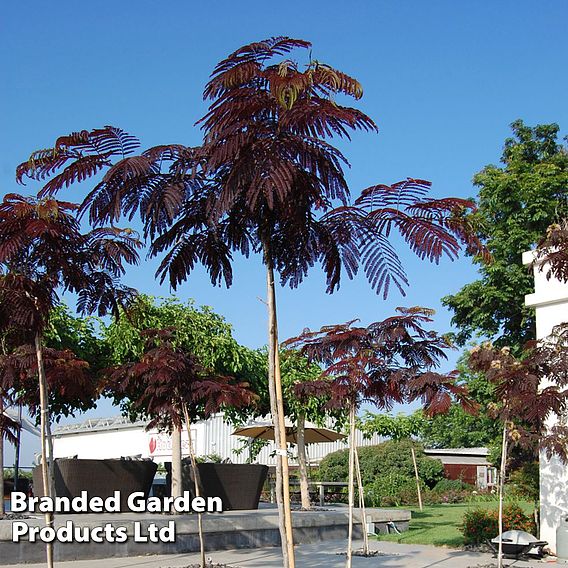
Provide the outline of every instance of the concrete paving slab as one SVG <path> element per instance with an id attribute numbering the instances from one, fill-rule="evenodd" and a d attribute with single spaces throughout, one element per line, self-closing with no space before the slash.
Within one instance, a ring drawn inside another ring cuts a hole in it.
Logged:
<path id="1" fill-rule="evenodd" d="M 372 541 L 371 545 L 372 549 L 381 551 L 383 555 L 370 558 L 354 557 L 353 568 L 467 568 L 487 564 L 495 561 L 491 555 L 438 547 L 418 545 L 411 545 Z M 61 568 L 182 568 L 190 564 L 198 562 L 198 554 L 192 553 L 170 555 L 116 558 L 108 558 L 101 560 L 86 560 L 56 563 Z M 296 546 L 296 562 L 298 568 L 343 568 L 345 564 L 345 556 L 337 554 L 346 550 L 346 540 Z M 214 562 L 230 564 L 236 568 L 278 568 L 282 566 L 281 552 L 279 548 L 264 548 L 258 549 L 237 550 L 206 553 Z M 536 560 L 526 561 L 505 560 L 505 565 L 517 568 L 544 568 L 549 562 Z M 44 564 L 5 565 L 5 568 L 44 568 Z M 359 541 L 354 547 L 362 546 Z"/>

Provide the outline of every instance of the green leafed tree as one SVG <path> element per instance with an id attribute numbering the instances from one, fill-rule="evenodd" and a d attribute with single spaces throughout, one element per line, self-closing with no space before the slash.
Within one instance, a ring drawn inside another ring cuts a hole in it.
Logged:
<path id="1" fill-rule="evenodd" d="M 146 341 L 142 331 L 152 329 L 175 329 L 175 346 L 193 354 L 203 367 L 222 374 L 227 374 L 250 383 L 254 391 L 265 381 L 266 365 L 261 355 L 257 352 L 240 345 L 232 336 L 232 328 L 223 318 L 209 307 L 196 307 L 192 301 L 183 302 L 174 297 L 158 299 L 145 295 L 139 295 L 121 318 L 104 327 L 103 334 L 110 351 L 110 359 L 113 364 L 120 364 L 137 361 L 144 352 Z M 114 401 L 122 405 L 123 410 L 134 418 L 138 417 L 138 412 L 132 407 L 128 399 L 121 400 L 119 396 Z"/>
<path id="2" fill-rule="evenodd" d="M 206 419 L 226 406 L 232 406 L 250 403 L 254 396 L 243 384 L 235 383 L 231 377 L 220 375 L 201 366 L 193 354 L 184 352 L 179 346 L 181 341 L 176 341 L 176 329 L 164 330 L 145 330 L 140 334 L 146 342 L 144 352 L 138 361 L 133 363 L 129 362 L 104 371 L 110 391 L 120 397 L 125 396 L 131 401 L 133 410 L 151 419 L 147 428 L 156 427 L 167 430 L 175 428 L 181 429 L 184 422 L 187 430 L 190 461 L 194 480 L 194 496 L 198 497 L 202 495 L 200 478 L 191 437 L 191 422 L 197 418 Z M 205 559 L 205 546 L 202 522 L 202 514 L 197 515 L 200 549 L 200 568 L 212 565 Z"/>
<path id="3" fill-rule="evenodd" d="M 524 306 L 524 295 L 532 292 L 534 287 L 532 276 L 522 264 L 522 253 L 534 247 L 546 233 L 550 225 L 568 216 L 568 154 L 566 146 L 559 139 L 559 126 L 555 124 L 528 126 L 518 119 L 511 126 L 514 135 L 505 141 L 500 165 L 489 165 L 474 176 L 473 181 L 479 192 L 476 200 L 478 209 L 469 215 L 470 220 L 493 257 L 493 261 L 487 265 L 476 255 L 473 261 L 479 265 L 479 279 L 466 285 L 454 295 L 446 296 L 442 301 L 453 313 L 453 322 L 459 329 L 457 340 L 462 344 L 477 334 L 495 339 L 497 345 L 506 344 L 517 350 L 527 341 L 534 338 L 535 326 L 533 310 Z"/>
<path id="4" fill-rule="evenodd" d="M 296 428 L 297 454 L 300 482 L 301 501 L 303 509 L 310 509 L 308 454 L 305 441 L 306 421 L 309 421 L 319 426 L 326 426 L 326 418 L 334 419 L 336 429 L 340 429 L 347 421 L 347 413 L 345 409 L 333 409 L 328 407 L 329 397 L 325 395 L 315 396 L 306 396 L 296 387 L 302 383 L 319 379 L 322 373 L 321 367 L 296 351 L 292 350 L 285 350 L 281 362 L 281 367 L 283 386 L 284 405 L 286 416 L 291 419 Z"/>
<path id="5" fill-rule="evenodd" d="M 465 448 L 491 446 L 499 442 L 502 424 L 489 414 L 490 405 L 494 402 L 494 386 L 488 382 L 484 375 L 470 370 L 468 366 L 468 353 L 460 358 L 457 367 L 460 379 L 467 386 L 469 397 L 478 404 L 478 410 L 476 414 L 466 413 L 460 405 L 452 405 L 446 414 L 429 417 L 423 416 L 419 410 L 414 416 L 419 417 L 419 424 L 417 434 L 426 447 L 435 448 Z"/>
<path id="6" fill-rule="evenodd" d="M 88 362 L 91 371 L 96 372 L 107 366 L 110 361 L 111 345 L 101 336 L 101 329 L 100 320 L 94 316 L 80 316 L 72 313 L 66 304 L 58 304 L 51 312 L 47 327 L 44 334 L 46 346 L 58 350 L 70 350 L 79 358 Z"/>

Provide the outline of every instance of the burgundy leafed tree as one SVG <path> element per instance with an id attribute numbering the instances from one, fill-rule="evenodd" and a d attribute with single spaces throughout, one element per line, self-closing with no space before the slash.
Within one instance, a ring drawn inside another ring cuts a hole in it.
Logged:
<path id="1" fill-rule="evenodd" d="M 341 104 L 341 97 L 361 98 L 362 87 L 354 78 L 311 58 L 304 66 L 286 57 L 293 49 L 309 50 L 310 42 L 278 36 L 242 47 L 217 65 L 203 95 L 211 102 L 208 112 L 199 123 L 204 131 L 204 143 L 196 149 L 174 144 L 157 146 L 136 155 L 129 155 L 139 146 L 136 139 L 113 127 L 75 133 L 58 139 L 53 148 L 37 152 L 18 168 L 18 179 L 48 180 L 41 191 L 48 196 L 76 181 L 81 181 L 105 169 L 104 178 L 90 191 L 82 206 L 94 225 L 115 221 L 122 215 L 140 215 L 151 244 L 151 255 L 164 255 L 158 273 L 162 280 L 167 279 L 174 288 L 186 279 L 198 263 L 204 265 L 213 283 L 231 285 L 233 253 L 261 253 L 266 270 L 269 325 L 269 378 L 271 405 L 278 447 L 277 488 L 285 566 L 295 568 L 290 513 L 284 419 L 280 379 L 274 274 L 278 273 L 282 285 L 298 286 L 314 264 L 320 264 L 326 276 L 328 293 L 338 289 L 343 272 L 351 279 L 362 269 L 374 289 L 386 295 L 392 285 L 402 291 L 407 283 L 404 269 L 390 241 L 391 231 L 397 230 L 417 255 L 436 262 L 444 255 L 455 257 L 462 241 L 472 248 L 479 246 L 463 218 L 473 204 L 461 199 L 428 199 L 429 182 L 411 179 L 390 186 L 378 185 L 369 188 L 352 204 L 343 169 L 348 161 L 329 141 L 334 137 L 349 138 L 351 131 L 376 131 L 376 124 L 360 110 Z M 106 143 L 112 136 L 121 143 Z"/>
<path id="2" fill-rule="evenodd" d="M 85 411 L 93 407 L 94 401 L 98 396 L 96 379 L 90 371 L 88 363 L 77 357 L 71 350 L 59 350 L 51 348 L 43 347 L 42 357 L 47 385 L 48 405 L 52 415 L 57 416 L 68 415 L 77 410 Z M 30 344 L 16 347 L 8 354 L 0 356 L 0 379 L 5 388 L 15 393 L 15 403 L 26 406 L 32 416 L 38 417 L 41 411 L 40 402 L 40 390 L 38 382 L 38 364 L 35 346 Z"/>
<path id="3" fill-rule="evenodd" d="M 542 449 L 549 459 L 556 454 L 564 463 L 568 463 L 568 426 L 563 418 L 568 410 L 568 325 L 564 324 L 555 328 L 550 336 L 539 342 L 534 341 L 527 344 L 522 359 L 512 356 L 509 347 L 498 349 L 489 344 L 472 348 L 469 363 L 471 370 L 484 373 L 488 381 L 494 385 L 496 402 L 492 409 L 493 415 L 503 423 L 499 495 L 499 533 L 503 533 L 503 492 L 509 448 L 517 443 L 536 456 Z M 498 559 L 501 567 L 503 556 L 500 541 Z M 555 422 L 553 426 L 548 426 L 553 417 Z"/>
<path id="4" fill-rule="evenodd" d="M 60 291 L 76 292 L 80 312 L 104 314 L 110 311 L 117 313 L 119 304 L 132 296 L 133 290 L 121 286 L 118 279 L 124 273 L 124 263 L 136 263 L 139 243 L 130 233 L 117 228 L 98 228 L 86 233 L 82 232 L 76 216 L 77 205 L 50 198 L 37 199 L 8 193 L 0 205 L 0 295 L 6 308 L 0 311 L 0 332 L 19 332 L 30 337 L 34 344 L 37 374 L 39 379 L 40 419 L 42 446 L 42 463 L 45 495 L 51 495 L 53 475 L 49 410 L 48 404 L 49 398 L 43 347 L 43 332 L 48 322 L 50 312 L 55 305 Z M 52 546 L 48 544 L 48 567 L 53 565 Z M 52 515 L 46 514 L 46 522 L 52 524 Z"/>
<path id="5" fill-rule="evenodd" d="M 238 407 L 250 404 L 255 397 L 246 384 L 236 382 L 233 378 L 216 374 L 202 367 L 193 354 L 186 353 L 175 345 L 175 329 L 166 329 L 162 330 L 145 330 L 140 333 L 147 337 L 146 347 L 139 361 L 125 364 L 104 371 L 106 387 L 104 392 L 122 403 L 126 397 L 130 402 L 129 409 L 131 414 L 151 419 L 147 427 L 170 431 L 174 428 L 182 429 L 184 422 L 187 430 L 190 460 L 193 473 L 195 496 L 201 496 L 201 485 L 191 435 L 191 422 L 196 419 L 205 419 L 226 407 Z M 202 516 L 199 512 L 198 518 L 201 558 L 201 568 L 206 568 L 205 548 L 202 526 Z"/>
<path id="6" fill-rule="evenodd" d="M 78 358 L 70 350 L 59 350 L 43 347 L 42 358 L 47 387 L 48 404 L 51 416 L 68 415 L 77 410 L 85 411 L 93 407 L 98 396 L 95 378 L 90 371 L 88 363 Z M 28 344 L 15 347 L 9 353 L 0 355 L 0 393 L 11 394 L 5 398 L 0 410 L 8 399 L 13 406 L 25 406 L 33 417 L 39 418 L 41 411 L 40 386 L 38 380 L 38 360 L 35 345 Z M 19 424 L 12 421 L 6 416 L 2 417 L 0 411 L 0 420 L 11 422 L 13 432 L 19 428 Z M 49 454 L 52 455 L 53 449 L 48 439 Z M 14 436 L 7 438 L 14 443 L 18 443 Z M 37 496 L 43 493 L 39 486 L 36 490 Z"/>
<path id="7" fill-rule="evenodd" d="M 3 491 L 4 483 L 4 439 L 15 445 L 17 441 L 18 432 L 20 425 L 9 417 L 4 411 L 13 404 L 12 398 L 9 394 L 9 390 L 4 383 L 0 375 L 0 473 L 0 485 Z M 0 507 L 0 519 L 5 513 L 5 507 L 3 498 Z"/>
<path id="8" fill-rule="evenodd" d="M 427 414 L 433 414 L 447 411 L 453 400 L 457 400 L 473 412 L 474 407 L 467 397 L 465 388 L 456 383 L 456 373 L 440 374 L 434 370 L 446 356 L 445 352 L 450 346 L 445 338 L 423 327 L 431 321 L 432 310 L 417 307 L 408 309 L 398 308 L 398 314 L 365 327 L 355 326 L 355 320 L 342 324 L 323 327 L 318 331 L 305 330 L 300 336 L 286 340 L 286 345 L 298 349 L 302 354 L 326 367 L 321 380 L 298 384 L 297 388 L 302 396 L 328 393 L 330 406 L 349 409 L 350 434 L 349 439 L 349 509 L 350 525 L 347 558 L 347 566 L 351 566 L 354 493 L 354 475 L 358 468 L 355 440 L 355 423 L 356 411 L 363 402 L 369 402 L 384 410 L 390 411 L 393 404 L 421 400 Z"/>
<path id="9" fill-rule="evenodd" d="M 549 280 L 552 275 L 562 282 L 568 282 L 568 218 L 558 223 L 549 226 L 546 234 L 540 242 L 536 252 L 536 260 L 541 263 L 542 269 L 547 270 L 546 275 Z"/>

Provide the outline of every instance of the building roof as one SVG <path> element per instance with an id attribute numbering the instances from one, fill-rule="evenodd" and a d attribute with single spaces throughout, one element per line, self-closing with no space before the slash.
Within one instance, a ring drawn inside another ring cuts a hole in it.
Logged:
<path id="1" fill-rule="evenodd" d="M 488 448 L 482 447 L 477 447 L 475 448 L 445 448 L 425 449 L 424 452 L 425 454 L 438 455 L 452 455 L 475 456 L 486 456 L 490 454 Z"/>
<path id="2" fill-rule="evenodd" d="M 121 415 L 102 418 L 91 418 L 81 422 L 72 424 L 60 425 L 55 428 L 53 432 L 53 436 L 61 436 L 79 433 L 94 432 L 139 428 L 145 428 L 148 424 L 150 420 L 142 420 L 132 421 L 128 418 Z M 212 414 L 212 417 L 217 416 L 217 414 Z M 197 420 L 194 422 L 201 422 L 201 420 Z"/>
<path id="3" fill-rule="evenodd" d="M 60 436 L 78 433 L 92 432 L 96 432 L 108 430 L 119 430 L 124 429 L 145 427 L 148 423 L 148 421 L 139 420 L 134 422 L 130 421 L 127 417 L 121 416 L 103 418 L 91 418 L 79 423 L 63 425 L 58 426 L 54 429 L 53 436 Z"/>

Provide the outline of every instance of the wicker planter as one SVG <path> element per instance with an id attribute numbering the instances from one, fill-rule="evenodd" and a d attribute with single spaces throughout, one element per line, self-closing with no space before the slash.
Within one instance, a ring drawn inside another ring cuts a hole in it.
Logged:
<path id="1" fill-rule="evenodd" d="M 15 491 L 14 484 L 14 478 L 5 478 L 4 481 L 4 491 L 3 493 L 5 497 L 9 497 L 12 492 Z M 21 492 L 28 493 L 30 484 L 30 480 L 27 478 L 18 478 L 18 484 L 17 491 Z"/>
<path id="2" fill-rule="evenodd" d="M 80 496 L 81 491 L 87 491 L 89 497 L 100 497 L 105 498 L 113 496 L 114 491 L 120 491 L 121 499 L 121 511 L 128 511 L 127 500 L 130 494 L 136 492 L 142 492 L 148 497 L 157 468 L 157 464 L 149 460 L 93 459 L 56 459 L 54 466 L 55 487 L 56 495 L 71 498 Z M 33 469 L 33 479 L 34 495 L 43 497 L 43 477 L 40 465 Z"/>
<path id="3" fill-rule="evenodd" d="M 268 473 L 268 467 L 264 465 L 248 464 L 199 463 L 198 467 L 201 480 L 203 497 L 221 497 L 224 510 L 249 510 L 258 508 L 261 492 Z M 182 489 L 190 491 L 193 495 L 194 485 L 191 465 L 188 459 L 183 459 L 183 470 Z M 171 479 L 171 463 L 166 463 L 169 479 Z"/>

